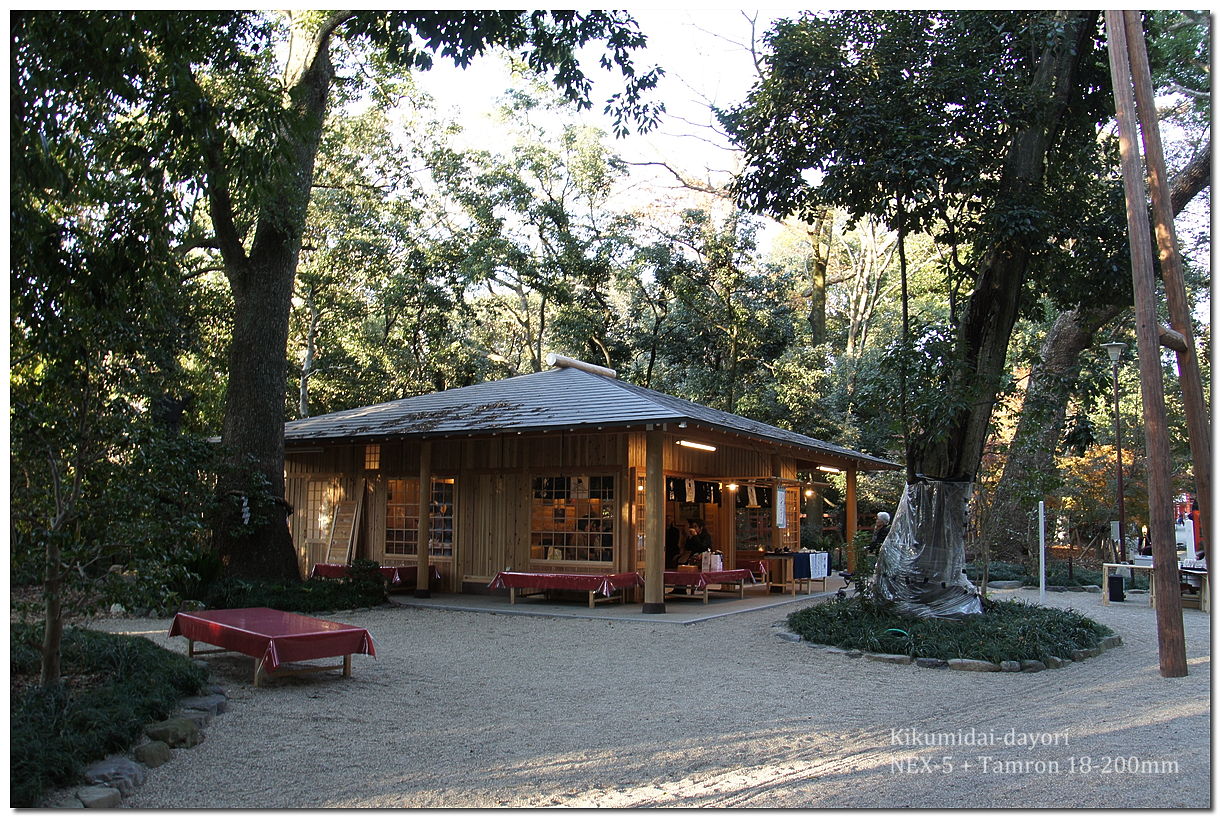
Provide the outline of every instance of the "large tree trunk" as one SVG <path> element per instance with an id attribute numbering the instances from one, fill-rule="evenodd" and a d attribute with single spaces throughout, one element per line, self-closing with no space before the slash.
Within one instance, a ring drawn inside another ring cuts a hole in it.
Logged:
<path id="1" fill-rule="evenodd" d="M 1063 432 L 1067 405 L 1081 370 L 1080 353 L 1093 346 L 1095 332 L 1121 312 L 1121 307 L 1079 305 L 1057 317 L 1040 349 L 1040 361 L 1031 371 L 1026 397 L 1003 471 L 980 527 L 979 541 L 988 543 L 994 558 L 1023 558 L 1026 554 L 1026 514 L 1057 482 L 1055 453 Z M 1175 216 L 1210 183 L 1210 146 L 1209 142 L 1171 182 L 1172 207 Z"/>
<path id="2" fill-rule="evenodd" d="M 950 417 L 947 434 L 928 441 L 913 442 L 909 459 L 916 472 L 937 479 L 973 482 L 981 461 L 992 411 L 1003 376 L 1007 352 L 1030 259 L 1030 248 L 1017 236 L 1001 236 L 980 259 L 975 288 L 967 304 L 957 334 L 958 355 L 964 364 L 954 390 L 969 397 Z M 1080 61 L 1089 51 L 1097 12 L 1063 12 L 1063 32 L 1046 46 L 1031 85 L 1032 95 L 1044 102 L 1030 117 L 1030 123 L 1013 134 L 998 192 L 997 209 L 1017 205 L 1035 195 L 1044 182 L 1047 154 L 1076 85 L 1075 74 Z"/>
<path id="3" fill-rule="evenodd" d="M 287 524 L 288 507 L 284 497 L 284 426 L 288 364 L 286 355 L 293 286 L 333 71 L 328 52 L 329 36 L 344 14 L 334 12 L 320 27 L 308 26 L 308 15 L 293 21 L 285 85 L 288 107 L 296 122 L 280 131 L 283 170 L 269 181 L 270 194 L 260 212 L 248 255 L 235 223 L 224 164 L 213 154 L 209 170 L 210 210 L 234 298 L 234 330 L 229 355 L 229 379 L 222 430 L 224 466 L 217 485 L 222 507 L 214 526 L 215 544 L 229 575 L 251 578 L 300 579 L 298 565 Z"/>
<path id="4" fill-rule="evenodd" d="M 1076 387 L 1081 368 L 1080 353 L 1093 346 L 1095 332 L 1120 313 L 1123 308 L 1116 306 L 1087 307 L 1082 305 L 1057 316 L 1040 349 L 1041 362 L 1032 369 L 1018 424 L 1001 477 L 980 527 L 979 540 L 989 544 L 991 558 L 1021 561 L 1027 556 L 1027 514 L 1053 488 L 1058 478 L 1053 460 L 1063 431 L 1069 399 Z"/>
<path id="5" fill-rule="evenodd" d="M 809 308 L 808 322 L 810 329 L 810 344 L 815 347 L 826 342 L 826 301 L 827 273 L 833 238 L 833 209 L 827 208 L 822 211 L 812 228 L 807 231 L 811 247 L 810 251 Z"/>

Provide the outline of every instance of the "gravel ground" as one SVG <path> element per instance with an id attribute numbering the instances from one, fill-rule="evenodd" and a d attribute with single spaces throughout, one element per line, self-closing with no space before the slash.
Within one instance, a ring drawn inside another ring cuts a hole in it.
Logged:
<path id="1" fill-rule="evenodd" d="M 1064 669 L 1032 674 L 974 673 L 880 664 L 778 639 L 771 627 L 790 607 L 742 614 L 689 625 L 532 617 L 401 608 L 346 612 L 329 617 L 370 629 L 378 657 L 354 656 L 355 675 L 282 678 L 256 690 L 251 685 L 252 659 L 228 654 L 208 657 L 216 679 L 231 695 L 229 710 L 208 728 L 206 742 L 158 768 L 125 804 L 142 808 L 439 807 L 764 807 L 768 808 L 959 807 L 1211 808 L 1210 619 L 1198 610 L 1184 610 L 1190 676 L 1165 680 L 1158 673 L 1154 612 L 1140 601 L 1101 606 L 1097 594 L 1052 593 L 1047 603 L 1078 610 L 1117 630 L 1125 645 Z M 186 640 L 165 638 L 169 620 L 105 620 L 95 628 L 141 634 L 183 653 Z M 996 596 L 1037 599 L 1037 592 L 997 592 Z M 925 746 L 949 738 L 960 739 L 959 746 Z"/>

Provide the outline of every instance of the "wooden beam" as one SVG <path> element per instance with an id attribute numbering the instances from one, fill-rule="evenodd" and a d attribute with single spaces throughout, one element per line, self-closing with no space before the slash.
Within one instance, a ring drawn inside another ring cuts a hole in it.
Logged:
<path id="1" fill-rule="evenodd" d="M 665 567 L 664 540 L 665 527 L 664 432 L 658 427 L 646 431 L 646 475 L 645 498 L 646 531 L 645 546 L 645 598 L 642 613 L 665 613 L 663 572 Z"/>
<path id="2" fill-rule="evenodd" d="M 1136 115 L 1123 10 L 1106 10 L 1105 15 L 1109 47 L 1109 57 L 1119 133 L 1131 257 L 1145 434 L 1149 513 L 1149 536 L 1152 542 L 1160 671 L 1163 677 L 1187 676 L 1178 566 L 1174 538 L 1169 448 L 1163 389 L 1155 285 L 1143 173 L 1136 138 Z"/>
<path id="3" fill-rule="evenodd" d="M 1185 353 L 1189 351 L 1190 346 L 1186 338 L 1183 334 L 1162 325 L 1159 328 L 1159 341 L 1162 346 L 1173 350 L 1179 353 Z"/>
<path id="4" fill-rule="evenodd" d="M 1174 226 L 1172 202 L 1160 134 L 1143 29 L 1139 11 L 1123 11 L 1129 57 L 1149 183 L 1161 272 L 1172 331 L 1180 341 L 1180 345 L 1165 344 L 1177 352 L 1177 361 L 1200 513 L 1205 531 L 1211 520 L 1211 467 L 1210 422 L 1207 411 L 1191 323 L 1190 308 L 1186 295 L 1183 268 Z"/>
<path id="5" fill-rule="evenodd" d="M 419 503 L 416 589 L 414 595 L 418 598 L 430 598 L 429 580 L 430 576 L 430 518 L 431 496 L 431 451 L 432 445 L 430 440 L 421 440 L 420 445 L 419 476 Z"/>

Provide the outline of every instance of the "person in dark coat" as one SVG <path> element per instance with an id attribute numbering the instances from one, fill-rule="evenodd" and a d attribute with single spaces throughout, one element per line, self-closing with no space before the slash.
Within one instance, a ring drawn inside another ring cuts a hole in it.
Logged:
<path id="1" fill-rule="evenodd" d="M 868 547 L 869 552 L 874 554 L 878 553 L 881 546 L 889 533 L 890 527 L 890 517 L 889 513 L 883 511 L 878 513 L 874 527 L 873 537 Z"/>
<path id="2" fill-rule="evenodd" d="M 705 529 L 704 522 L 700 519 L 688 519 L 687 537 L 683 547 L 683 553 L 678 561 L 685 564 L 699 564 L 700 554 L 712 550 L 712 542 L 710 534 Z"/>
<path id="3" fill-rule="evenodd" d="M 667 527 L 665 535 L 665 565 L 667 570 L 675 570 L 678 564 L 681 550 L 681 530 L 676 523 L 671 520 Z"/>

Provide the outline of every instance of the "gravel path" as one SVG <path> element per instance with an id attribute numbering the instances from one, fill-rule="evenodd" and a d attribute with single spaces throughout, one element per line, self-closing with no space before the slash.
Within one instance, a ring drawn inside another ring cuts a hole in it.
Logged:
<path id="1" fill-rule="evenodd" d="M 969 807 L 1210 808 L 1210 620 L 1198 610 L 1184 610 L 1190 676 L 1176 680 L 1158 676 L 1154 612 L 1140 601 L 1102 606 L 1096 594 L 1052 593 L 1048 604 L 1074 608 L 1116 629 L 1125 645 L 1086 661 L 1038 674 L 974 673 L 879 664 L 777 639 L 771 627 L 789 608 L 735 615 L 688 626 L 392 608 L 337 614 L 330 618 L 369 628 L 377 644 L 378 659 L 356 656 L 354 677 L 344 681 L 335 674 L 278 680 L 260 689 L 250 686 L 252 659 L 224 654 L 209 658 L 216 679 L 231 695 L 229 711 L 208 728 L 206 742 L 150 772 L 148 782 L 125 803 L 142 808 L 438 807 Z M 165 638 L 169 620 L 106 620 L 94 626 L 116 632 L 140 633 L 183 653 L 186 640 Z M 912 746 L 912 741 L 938 740 L 994 736 L 998 746 Z M 1011 736 L 1035 734 L 1043 746 L 1005 746 Z M 997 593 L 1037 600 L 1036 592 Z"/>

